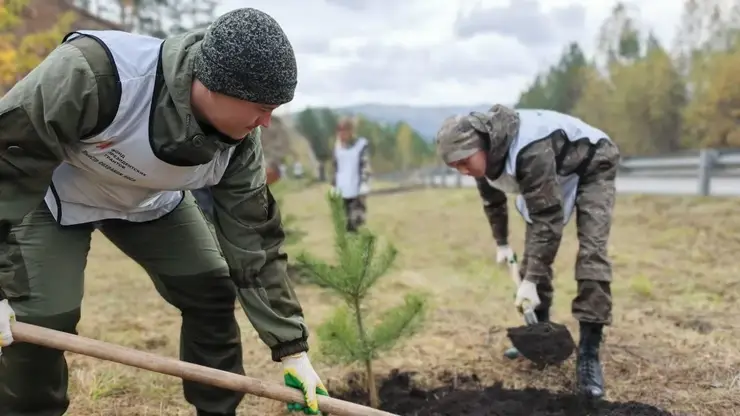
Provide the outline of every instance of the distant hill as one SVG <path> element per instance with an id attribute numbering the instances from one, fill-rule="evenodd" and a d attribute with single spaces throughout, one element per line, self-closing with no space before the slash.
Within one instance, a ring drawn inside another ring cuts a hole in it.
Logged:
<path id="1" fill-rule="evenodd" d="M 290 122 L 282 117 L 274 116 L 270 127 L 262 130 L 261 140 L 265 158 L 268 163 L 278 163 L 283 160 L 286 164 L 298 161 L 302 164 L 306 172 L 315 172 L 318 168 L 318 162 L 309 142 Z"/>
<path id="2" fill-rule="evenodd" d="M 366 104 L 361 105 L 333 108 L 334 111 L 341 114 L 362 114 L 369 119 L 381 123 L 395 123 L 401 121 L 405 121 L 427 141 L 431 141 L 434 137 L 443 120 L 447 117 L 454 114 L 466 114 L 472 111 L 484 111 L 491 107 L 491 104 L 482 104 L 466 106 L 439 106 L 441 107 L 427 106 L 390 105 L 374 104 Z"/>

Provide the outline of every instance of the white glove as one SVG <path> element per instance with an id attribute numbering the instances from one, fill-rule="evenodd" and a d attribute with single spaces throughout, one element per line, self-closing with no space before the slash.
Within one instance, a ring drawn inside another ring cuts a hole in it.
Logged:
<path id="1" fill-rule="evenodd" d="M 365 183 L 360 184 L 359 193 L 361 195 L 365 195 L 369 193 L 370 191 L 370 189 L 369 184 Z"/>
<path id="2" fill-rule="evenodd" d="M 506 262 L 511 262 L 512 260 L 516 261 L 516 257 L 514 252 L 507 244 L 502 246 L 498 246 L 496 258 L 496 262 L 500 264 Z"/>
<path id="3" fill-rule="evenodd" d="M 330 195 L 333 196 L 340 196 L 340 193 L 337 187 L 336 186 L 332 186 L 329 191 Z"/>
<path id="4" fill-rule="evenodd" d="M 13 310 L 10 306 L 7 299 L 0 301 L 0 355 L 2 355 L 2 351 L 1 347 L 5 347 L 11 345 L 14 341 L 11 329 L 11 324 L 15 322 L 16 318 Z"/>
<path id="5" fill-rule="evenodd" d="M 524 279 L 519 286 L 516 295 L 515 305 L 520 311 L 524 309 L 536 309 L 541 303 L 537 293 L 537 288 L 535 283 Z"/>
<path id="6" fill-rule="evenodd" d="M 321 395 L 328 396 L 328 391 L 322 382 L 312 366 L 306 352 L 301 353 L 285 357 L 282 361 L 284 381 L 287 386 L 301 390 L 305 399 L 305 404 L 295 403 L 288 403 L 288 411 L 298 411 L 314 415 L 320 414 L 317 395 Z"/>

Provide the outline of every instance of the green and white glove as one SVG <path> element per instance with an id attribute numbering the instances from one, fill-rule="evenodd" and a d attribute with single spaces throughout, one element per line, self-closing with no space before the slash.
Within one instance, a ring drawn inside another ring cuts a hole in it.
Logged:
<path id="1" fill-rule="evenodd" d="M 301 411 L 305 414 L 314 415 L 321 415 L 317 399 L 317 395 L 329 396 L 327 389 L 322 382 L 312 366 L 306 352 L 301 353 L 285 357 L 282 360 L 284 380 L 286 386 L 298 389 L 302 391 L 305 399 L 305 403 L 288 403 L 288 409 L 290 412 L 297 411 Z"/>

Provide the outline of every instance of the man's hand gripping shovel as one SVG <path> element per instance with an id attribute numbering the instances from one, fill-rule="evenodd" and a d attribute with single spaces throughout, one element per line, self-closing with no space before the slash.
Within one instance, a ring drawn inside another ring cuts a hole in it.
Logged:
<path id="1" fill-rule="evenodd" d="M 524 300 L 521 306 L 518 308 L 519 312 L 523 314 L 526 325 L 533 325 L 538 323 L 538 320 L 534 310 L 534 305 L 528 300 Z M 518 289 L 521 283 L 521 278 L 516 255 L 514 255 L 507 260 L 507 264 L 510 276 L 516 287 Z"/>
<path id="2" fill-rule="evenodd" d="M 520 355 L 528 359 L 540 367 L 562 363 L 571 355 L 575 348 L 574 340 L 569 330 L 563 325 L 550 322 L 539 322 L 535 310 L 535 306 L 526 298 L 518 308 L 519 312 L 523 314 L 526 325 L 507 329 L 507 335 L 514 347 L 506 351 L 505 355 L 509 358 L 516 358 Z M 518 290 L 522 282 L 517 260 L 515 254 L 507 262 L 510 276 Z"/>

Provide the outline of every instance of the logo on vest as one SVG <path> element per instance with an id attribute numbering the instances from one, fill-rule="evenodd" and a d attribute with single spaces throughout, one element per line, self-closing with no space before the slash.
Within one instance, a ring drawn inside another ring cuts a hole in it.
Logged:
<path id="1" fill-rule="evenodd" d="M 140 177 L 146 177 L 147 174 L 138 169 L 126 160 L 126 155 L 118 150 L 110 148 L 115 144 L 115 137 L 94 145 L 95 149 L 104 151 L 97 155 L 93 155 L 88 150 L 84 149 L 80 153 L 107 171 L 124 178 L 132 182 L 136 182 L 137 178 L 133 176 L 134 174 Z"/>
<path id="2" fill-rule="evenodd" d="M 100 150 L 103 150 L 108 148 L 114 144 L 114 139 L 110 139 L 105 141 L 104 141 L 97 144 L 95 147 Z"/>

